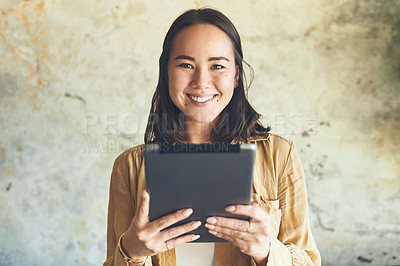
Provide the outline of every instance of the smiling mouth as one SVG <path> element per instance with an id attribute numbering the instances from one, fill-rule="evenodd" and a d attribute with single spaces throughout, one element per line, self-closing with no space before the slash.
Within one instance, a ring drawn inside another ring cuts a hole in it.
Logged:
<path id="1" fill-rule="evenodd" d="M 199 97 L 188 94 L 187 95 L 188 97 L 194 101 L 199 103 L 203 103 L 208 101 L 212 99 L 218 95 L 214 94 L 216 95 L 212 95 L 204 97 Z"/>

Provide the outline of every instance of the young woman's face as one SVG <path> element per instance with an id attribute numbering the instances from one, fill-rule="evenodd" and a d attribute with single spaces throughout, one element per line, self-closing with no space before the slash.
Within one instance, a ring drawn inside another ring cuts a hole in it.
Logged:
<path id="1" fill-rule="evenodd" d="M 238 73 L 234 56 L 233 45 L 229 37 L 222 30 L 215 26 L 210 24 L 201 24 L 187 27 L 180 31 L 174 39 L 169 59 L 168 68 L 169 90 L 170 97 L 175 105 L 181 110 L 188 120 L 199 123 L 207 123 L 215 120 L 230 101 L 232 97 L 234 89 L 237 85 Z"/>

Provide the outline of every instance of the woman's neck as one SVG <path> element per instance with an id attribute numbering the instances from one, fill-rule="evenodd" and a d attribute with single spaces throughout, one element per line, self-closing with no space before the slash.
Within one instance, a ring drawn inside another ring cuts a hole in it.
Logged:
<path id="1" fill-rule="evenodd" d="M 186 121 L 185 126 L 185 131 L 187 135 L 187 139 L 188 143 L 195 144 L 207 143 L 211 143 L 211 137 L 210 139 L 212 129 L 214 125 L 212 122 L 206 123 L 198 123 L 194 121 Z"/>

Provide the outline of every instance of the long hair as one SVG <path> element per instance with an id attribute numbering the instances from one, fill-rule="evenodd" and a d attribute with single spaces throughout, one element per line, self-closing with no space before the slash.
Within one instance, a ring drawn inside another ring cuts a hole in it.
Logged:
<path id="1" fill-rule="evenodd" d="M 170 143 L 182 143 L 186 141 L 186 135 L 184 131 L 184 115 L 175 105 L 170 98 L 168 84 L 168 72 L 167 70 L 169 58 L 174 38 L 178 32 L 187 27 L 199 24 L 208 24 L 215 25 L 227 34 L 232 41 L 234 49 L 235 62 L 239 72 L 238 85 L 234 90 L 232 98 L 228 104 L 220 114 L 210 134 L 211 141 L 216 142 L 233 141 L 231 140 L 244 141 L 251 136 L 259 135 L 263 135 L 269 132 L 270 128 L 264 128 L 259 120 L 260 116 L 251 106 L 247 99 L 247 91 L 248 87 L 245 88 L 246 79 L 243 68 L 243 61 L 253 71 L 251 67 L 243 59 L 243 55 L 240 37 L 233 23 L 223 14 L 216 10 L 208 8 L 201 9 L 192 9 L 187 11 L 178 17 L 172 24 L 168 31 L 164 40 L 162 53 L 159 59 L 159 77 L 157 87 L 152 99 L 152 104 L 149 116 L 144 139 L 146 144 L 154 142 L 159 143 L 165 142 Z"/>

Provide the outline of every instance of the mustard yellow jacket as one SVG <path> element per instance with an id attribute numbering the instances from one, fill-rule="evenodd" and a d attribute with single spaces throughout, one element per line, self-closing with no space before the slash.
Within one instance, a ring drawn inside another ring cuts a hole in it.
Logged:
<path id="1" fill-rule="evenodd" d="M 256 143 L 257 148 L 255 163 L 253 189 L 253 200 L 257 200 L 262 208 L 270 214 L 272 223 L 271 238 L 271 246 L 268 264 L 273 266 L 300 265 L 321 265 L 321 259 L 310 229 L 307 194 L 303 169 L 293 142 L 282 137 L 272 134 L 248 139 L 248 142 Z M 140 194 L 146 187 L 143 154 L 143 145 L 139 145 L 123 152 L 115 161 L 111 177 L 108 213 L 107 248 L 107 259 L 103 266 L 113 266 L 128 265 L 117 250 L 117 243 L 120 235 L 126 231 L 139 206 Z M 222 266 L 238 265 L 236 266 L 256 265 L 252 258 L 245 254 L 229 242 L 215 243 L 215 266 Z M 158 254 L 148 259 L 145 265 L 175 266 L 175 249 Z"/>

